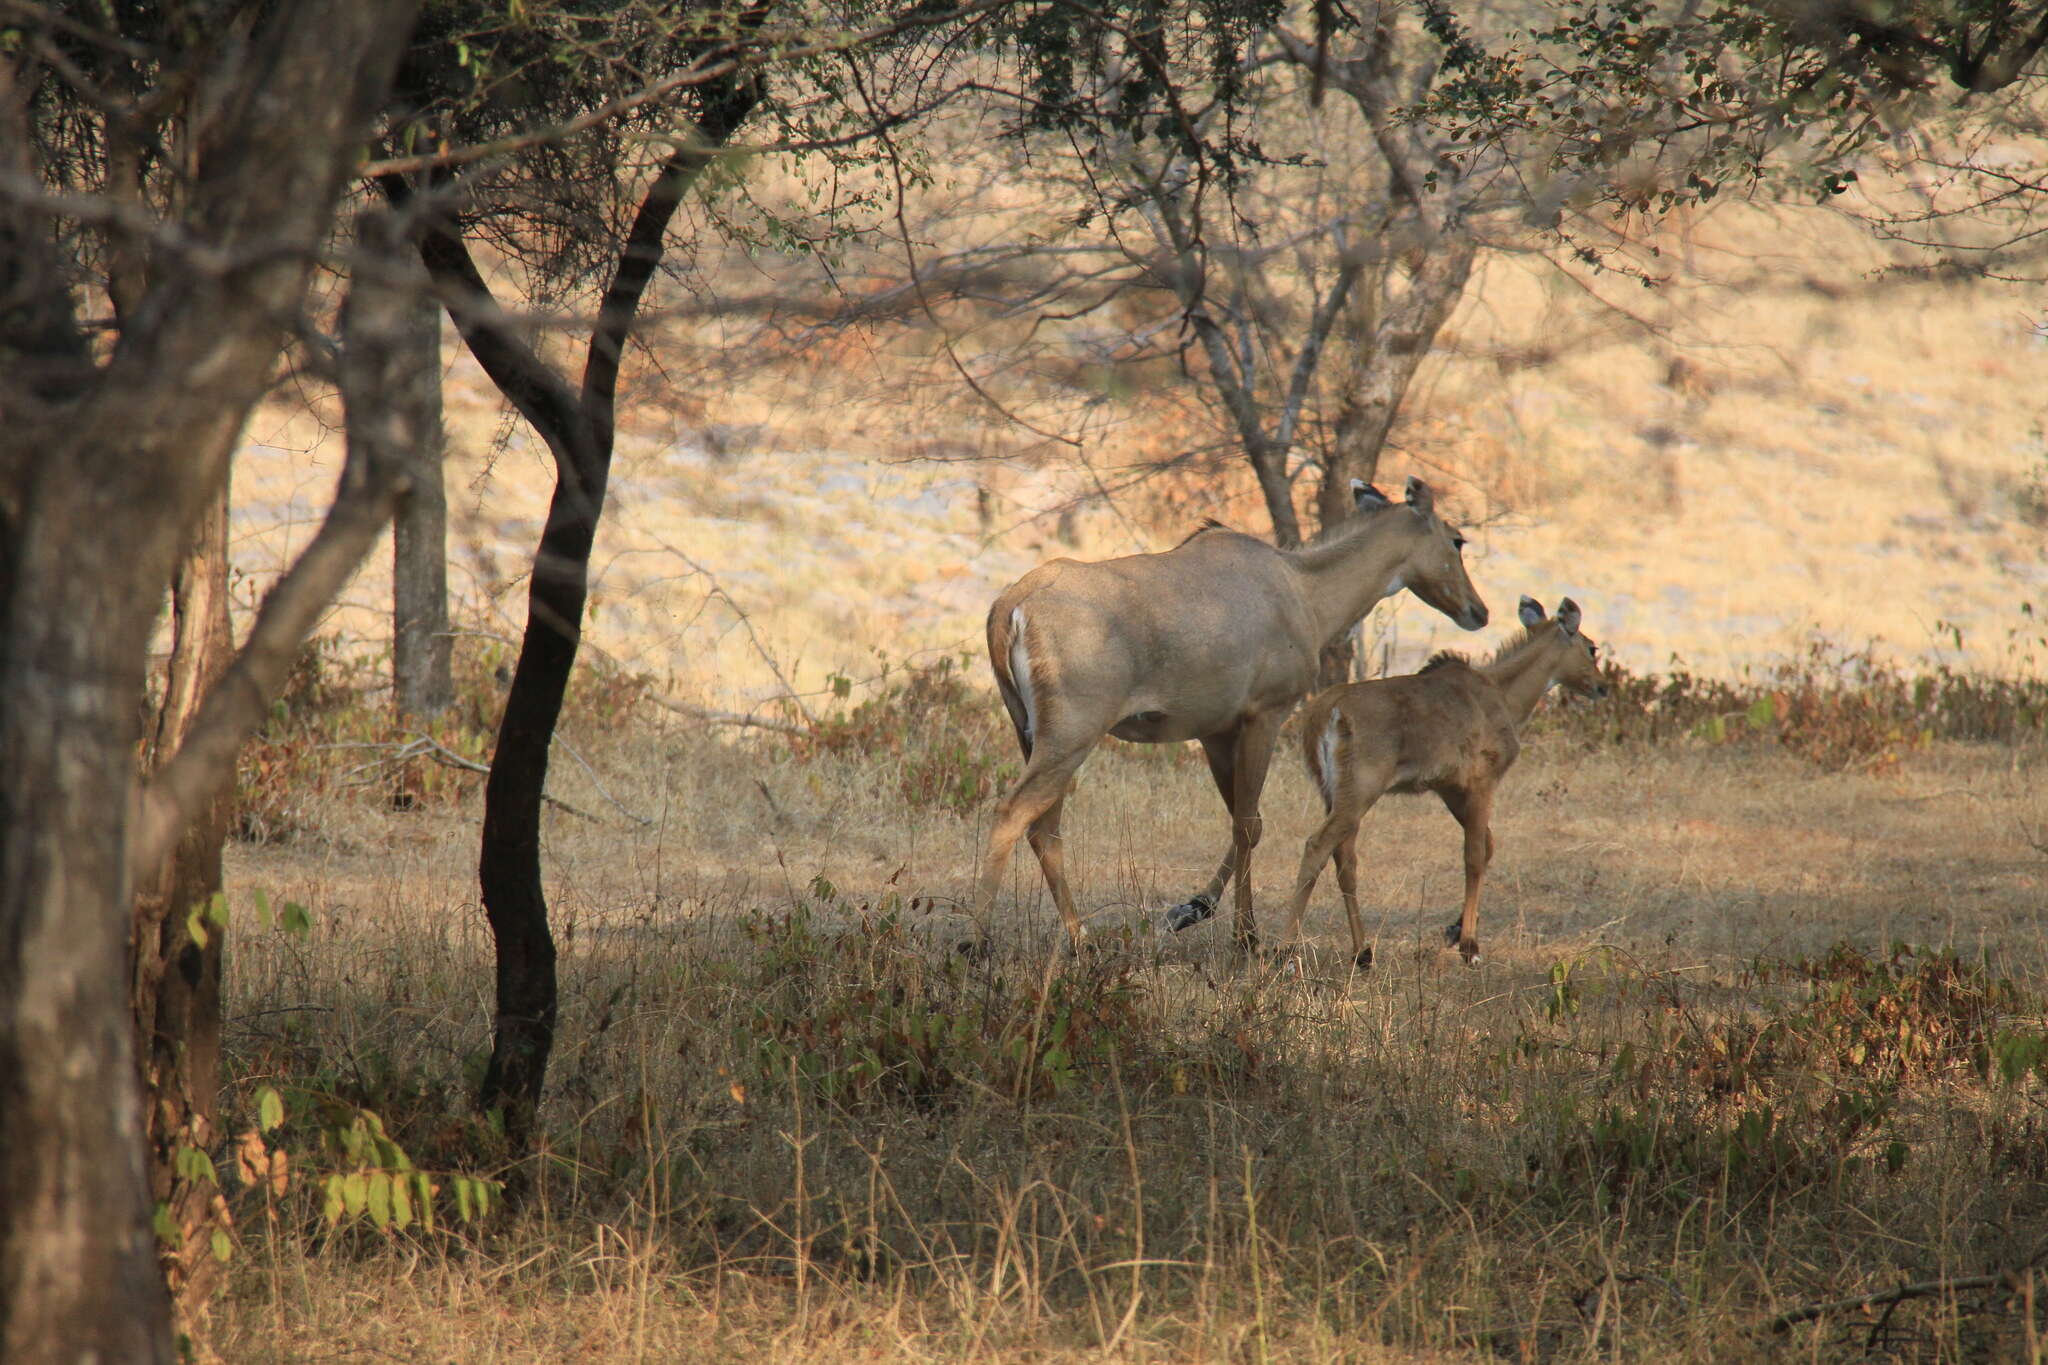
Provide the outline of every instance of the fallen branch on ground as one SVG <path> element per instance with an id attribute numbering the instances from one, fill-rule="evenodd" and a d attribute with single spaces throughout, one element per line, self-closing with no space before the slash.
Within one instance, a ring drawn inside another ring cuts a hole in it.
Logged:
<path id="1" fill-rule="evenodd" d="M 1866 1308 L 1891 1305 L 1911 1299 L 2001 1287 L 2017 1289 L 2020 1272 L 2001 1271 L 1996 1273 L 1965 1277 L 1951 1277 L 1903 1285 L 1892 1289 L 1846 1299 L 1808 1305 L 1781 1314 L 1771 1321 L 1770 1330 L 1780 1333 L 1799 1323 L 1834 1314 Z"/>

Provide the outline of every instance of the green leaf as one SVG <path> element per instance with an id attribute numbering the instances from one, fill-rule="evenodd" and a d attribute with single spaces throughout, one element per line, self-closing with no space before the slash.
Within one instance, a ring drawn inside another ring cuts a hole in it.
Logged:
<path id="1" fill-rule="evenodd" d="M 324 1183 L 323 1219 L 331 1226 L 337 1225 L 346 1212 L 345 1178 L 337 1173 L 328 1177 Z"/>
<path id="2" fill-rule="evenodd" d="M 216 891 L 208 900 L 206 908 L 206 917 L 208 921 L 224 930 L 229 924 L 229 906 L 224 892 Z"/>
<path id="3" fill-rule="evenodd" d="M 280 909 L 278 921 L 280 929 L 289 934 L 300 937 L 306 936 L 310 931 L 312 923 L 310 913 L 304 905 L 287 900 Z"/>
<path id="4" fill-rule="evenodd" d="M 342 1191 L 347 1214 L 352 1217 L 361 1215 L 368 1207 L 369 1190 L 367 1177 L 361 1172 L 353 1172 L 342 1176 Z"/>
<path id="5" fill-rule="evenodd" d="M 185 924 L 188 936 L 195 945 L 203 950 L 208 944 L 208 935 L 204 925 L 204 905 L 196 902 L 187 913 Z"/>
<path id="6" fill-rule="evenodd" d="M 272 1131 L 283 1123 L 285 1116 L 285 1106 L 280 1094 L 274 1087 L 264 1086 L 257 1092 L 257 1104 L 259 1129 L 264 1132 Z"/>
<path id="7" fill-rule="evenodd" d="M 232 1242 L 225 1230 L 217 1227 L 211 1231 L 211 1250 L 216 1261 L 224 1263 L 232 1257 Z"/>
<path id="8" fill-rule="evenodd" d="M 465 1224 L 474 1220 L 475 1212 L 471 1189 L 472 1182 L 469 1177 L 457 1175 L 453 1180 L 459 1217 Z"/>
<path id="9" fill-rule="evenodd" d="M 194 1146 L 182 1145 L 174 1152 L 174 1171 L 181 1178 L 192 1183 L 204 1181 L 218 1185 L 219 1181 L 217 1171 L 210 1157 L 202 1150 Z"/>
<path id="10" fill-rule="evenodd" d="M 415 1199 L 419 1217 L 423 1227 L 430 1231 L 434 1228 L 434 1217 L 433 1200 L 435 1188 L 430 1178 L 423 1172 L 415 1172 L 411 1177 L 416 1192 Z"/>
<path id="11" fill-rule="evenodd" d="M 373 1225 L 381 1230 L 391 1225 L 393 1214 L 393 1181 L 387 1173 L 377 1172 L 368 1177 L 367 1208 Z"/>
<path id="12" fill-rule="evenodd" d="M 1745 717 L 1750 727 L 1760 729 L 1771 725 L 1775 720 L 1775 707 L 1771 696 L 1760 696 L 1748 709 Z"/>
<path id="13" fill-rule="evenodd" d="M 250 893 L 256 909 L 258 927 L 265 929 L 270 928 L 273 922 L 273 916 L 267 892 L 258 887 Z"/>
<path id="14" fill-rule="evenodd" d="M 151 1222 L 153 1232 L 160 1244 L 167 1246 L 176 1245 L 180 1239 L 179 1230 L 167 1201 L 158 1201 L 154 1206 Z"/>

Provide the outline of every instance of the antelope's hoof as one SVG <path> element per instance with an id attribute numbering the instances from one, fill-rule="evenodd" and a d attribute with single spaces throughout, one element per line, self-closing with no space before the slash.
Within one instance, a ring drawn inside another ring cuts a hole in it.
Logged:
<path id="1" fill-rule="evenodd" d="M 1368 946 L 1358 952 L 1354 959 L 1355 970 L 1362 971 L 1370 970 L 1373 966 L 1374 954 L 1372 947 Z"/>
<path id="2" fill-rule="evenodd" d="M 1204 893 L 1198 895 L 1167 910 L 1162 919 L 1162 928 L 1169 933 L 1177 933 L 1213 917 L 1216 912 L 1216 901 Z"/>
<path id="3" fill-rule="evenodd" d="M 1475 940 L 1469 943 L 1459 943 L 1458 948 L 1465 965 L 1469 967 L 1476 967 L 1480 965 L 1481 957 L 1478 942 Z"/>
<path id="4" fill-rule="evenodd" d="M 1461 935 L 1462 925 L 1460 920 L 1454 920 L 1444 928 L 1443 936 L 1448 946 L 1455 947 L 1461 947 Z"/>

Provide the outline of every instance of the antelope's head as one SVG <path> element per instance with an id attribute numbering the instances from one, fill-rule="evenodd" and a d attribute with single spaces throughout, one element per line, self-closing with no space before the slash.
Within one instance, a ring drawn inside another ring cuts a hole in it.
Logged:
<path id="1" fill-rule="evenodd" d="M 1415 518 L 1418 531 L 1395 581 L 1466 630 L 1477 630 L 1487 625 L 1489 612 L 1467 575 L 1462 556 L 1466 538 L 1437 514 L 1432 489 L 1422 480 L 1412 476 L 1407 480 L 1404 514 Z M 1361 509 L 1392 507 L 1391 501 L 1370 484 L 1354 483 L 1354 502 Z"/>
<path id="2" fill-rule="evenodd" d="M 1598 667 L 1598 645 L 1580 631 L 1581 610 L 1576 602 L 1568 597 L 1561 600 L 1554 618 L 1546 618 L 1543 607 L 1533 597 L 1523 596 L 1518 617 L 1532 631 L 1549 619 L 1556 628 L 1558 639 L 1557 660 L 1550 669 L 1551 681 L 1575 695 L 1592 699 L 1604 698 L 1608 693 L 1608 687 Z"/>

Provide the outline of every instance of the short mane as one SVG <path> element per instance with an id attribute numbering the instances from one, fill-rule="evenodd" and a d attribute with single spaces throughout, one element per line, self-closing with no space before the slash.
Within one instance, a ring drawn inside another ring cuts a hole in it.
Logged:
<path id="1" fill-rule="evenodd" d="M 1533 626 L 1526 627 L 1505 641 L 1491 653 L 1480 667 L 1489 668 L 1506 662 L 1529 649 L 1536 640 L 1540 631 L 1554 623 L 1551 618 L 1545 618 Z"/>
<path id="2" fill-rule="evenodd" d="M 1547 619 L 1532 627 L 1526 627 L 1508 639 L 1482 660 L 1477 660 L 1455 651 L 1441 651 L 1431 656 L 1418 673 L 1427 673 L 1455 665 L 1461 665 L 1477 669 L 1488 669 L 1514 658 L 1531 646 L 1539 630 L 1552 623 Z"/>
<path id="3" fill-rule="evenodd" d="M 1188 534 L 1175 548 L 1185 545 L 1197 537 L 1211 530 L 1231 530 L 1226 524 L 1212 517 L 1204 517 L 1194 531 Z"/>

